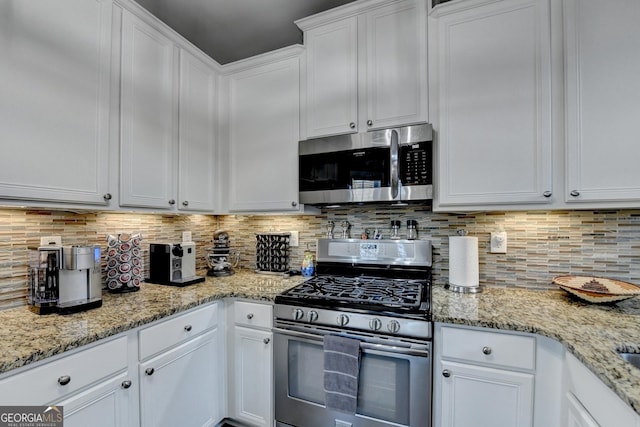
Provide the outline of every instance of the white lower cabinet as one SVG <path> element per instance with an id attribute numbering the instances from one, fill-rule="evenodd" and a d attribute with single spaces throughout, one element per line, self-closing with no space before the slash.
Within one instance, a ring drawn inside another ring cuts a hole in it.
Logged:
<path id="1" fill-rule="evenodd" d="M 220 346 L 218 331 L 218 303 L 187 312 L 141 330 L 139 334 L 139 352 L 140 362 L 138 368 L 140 387 L 140 425 L 145 427 L 176 426 L 190 427 L 211 426 L 216 424 L 222 416 L 220 412 L 219 394 L 222 387 L 222 363 L 218 350 Z"/>
<path id="2" fill-rule="evenodd" d="M 130 403 L 135 401 L 135 395 L 130 388 L 134 380 L 133 371 L 129 371 L 127 361 L 127 338 L 122 336 L 72 353 L 10 376 L 0 380 L 0 401 L 4 405 L 38 405 L 63 406 L 64 426 L 96 426 L 113 427 L 130 425 Z"/>
<path id="3" fill-rule="evenodd" d="M 220 371 L 216 356 L 216 349 L 218 345 L 218 330 L 214 329 L 176 348 L 139 365 L 141 426 L 156 427 L 165 426 L 169 427 L 180 426 L 211 426 L 216 424 L 219 416 L 216 396 L 220 389 L 217 379 Z"/>
<path id="4" fill-rule="evenodd" d="M 475 427 L 480 426 L 503 427 L 531 427 L 533 422 L 536 339 L 530 336 L 516 335 L 478 329 L 470 329 L 437 325 L 434 341 L 435 352 L 434 391 L 434 426 L 449 427 Z"/>
<path id="5" fill-rule="evenodd" d="M 229 369 L 231 377 L 232 401 L 230 407 L 231 417 L 239 421 L 254 426 L 272 426 L 274 422 L 273 377 L 273 346 L 272 341 L 273 335 L 270 329 L 272 324 L 272 306 L 268 304 L 251 303 L 239 301 L 234 304 L 233 310 L 235 321 L 233 329 L 233 344 L 230 348 Z"/>
<path id="6" fill-rule="evenodd" d="M 566 393 L 567 417 L 566 427 L 600 427 L 593 418 L 572 393 Z"/>

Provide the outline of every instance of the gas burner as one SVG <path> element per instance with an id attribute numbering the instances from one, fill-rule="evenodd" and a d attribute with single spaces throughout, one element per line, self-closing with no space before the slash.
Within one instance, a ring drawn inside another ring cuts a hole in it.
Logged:
<path id="1" fill-rule="evenodd" d="M 418 280 L 389 279 L 367 276 L 349 277 L 328 275 L 315 277 L 283 294 L 288 296 L 305 299 L 321 299 L 331 301 L 338 301 L 344 303 L 381 305 L 391 307 L 416 308 L 420 306 L 423 289 L 425 285 L 424 281 Z"/>

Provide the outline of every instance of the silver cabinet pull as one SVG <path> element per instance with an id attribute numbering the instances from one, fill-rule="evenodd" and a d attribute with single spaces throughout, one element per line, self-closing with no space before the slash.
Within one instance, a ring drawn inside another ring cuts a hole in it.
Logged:
<path id="1" fill-rule="evenodd" d="M 174 199 L 172 199 L 168 201 L 169 205 L 175 205 L 175 203 L 176 203 Z"/>
<path id="2" fill-rule="evenodd" d="M 297 206 L 297 202 L 293 201 L 292 200 L 291 205 L 292 207 L 296 207 Z"/>
<path id="3" fill-rule="evenodd" d="M 450 371 L 446 369 L 442 371 L 442 374 L 445 378 L 449 378 L 451 375 Z"/>
<path id="4" fill-rule="evenodd" d="M 154 368 L 148 368 L 145 370 L 145 374 L 148 376 L 150 376 L 154 374 L 155 370 Z"/>
<path id="5" fill-rule="evenodd" d="M 126 380 L 121 383 L 121 387 L 124 389 L 127 389 L 131 387 L 132 383 L 132 381 L 130 380 Z"/>
<path id="6" fill-rule="evenodd" d="M 248 313 L 246 317 L 247 317 L 247 319 L 251 320 L 254 316 L 254 314 L 252 313 Z"/>
<path id="7" fill-rule="evenodd" d="M 186 207 L 189 205 L 189 202 L 187 201 L 183 201 L 182 204 L 185 208 Z"/>
<path id="8" fill-rule="evenodd" d="M 576 197 L 580 196 L 580 192 L 576 190 L 572 190 L 570 193 L 570 194 L 572 197 Z"/>
<path id="9" fill-rule="evenodd" d="M 545 191 L 543 194 L 544 197 L 548 198 L 552 196 L 552 192 L 550 191 Z"/>
<path id="10" fill-rule="evenodd" d="M 366 122 L 368 126 L 372 126 L 373 122 L 372 120 L 367 120 L 367 122 Z"/>
<path id="11" fill-rule="evenodd" d="M 185 327 L 184 325 L 184 329 L 186 332 L 190 332 L 192 329 L 192 325 L 186 325 Z"/>
<path id="12" fill-rule="evenodd" d="M 265 343 L 263 344 L 269 344 L 270 342 L 270 338 L 264 338 L 263 342 Z"/>
<path id="13" fill-rule="evenodd" d="M 62 386 L 64 386 L 70 383 L 71 379 L 69 375 L 63 375 L 58 378 L 58 383 Z"/>
<path id="14" fill-rule="evenodd" d="M 351 129 L 355 129 L 356 125 L 354 122 L 351 122 L 349 125 L 349 126 Z"/>
<path id="15" fill-rule="evenodd" d="M 485 345 L 482 349 L 483 354 L 488 355 L 490 355 L 492 353 L 492 349 L 490 347 L 486 346 Z"/>
<path id="16" fill-rule="evenodd" d="M 112 195 L 111 193 L 107 193 L 103 196 L 104 200 L 106 200 L 107 201 L 112 199 Z"/>

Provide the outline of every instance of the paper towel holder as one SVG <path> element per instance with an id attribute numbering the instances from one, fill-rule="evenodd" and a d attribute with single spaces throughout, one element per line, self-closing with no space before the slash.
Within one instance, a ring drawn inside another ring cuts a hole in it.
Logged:
<path id="1" fill-rule="evenodd" d="M 464 286 L 447 283 L 444 288 L 453 292 L 465 294 L 471 294 L 482 293 L 483 289 L 482 285 L 472 286 Z M 456 232 L 457 235 L 462 236 L 468 236 L 468 230 L 460 228 Z"/>

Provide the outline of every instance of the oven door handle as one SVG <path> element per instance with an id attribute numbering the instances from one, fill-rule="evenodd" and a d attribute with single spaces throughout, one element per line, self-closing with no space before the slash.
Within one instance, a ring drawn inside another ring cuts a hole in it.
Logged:
<path id="1" fill-rule="evenodd" d="M 384 352 L 388 352 L 411 356 L 425 357 L 429 357 L 430 353 L 428 349 L 419 349 L 411 348 L 409 344 L 404 345 L 400 344 L 396 345 L 389 345 L 377 343 L 369 343 L 360 340 L 360 348 L 363 350 L 374 350 Z M 272 329 L 273 333 L 277 333 L 294 337 L 312 340 L 319 342 L 323 342 L 323 335 L 319 335 L 285 329 L 274 327 Z M 351 338 L 358 339 L 358 338 L 345 334 L 344 336 Z"/>

